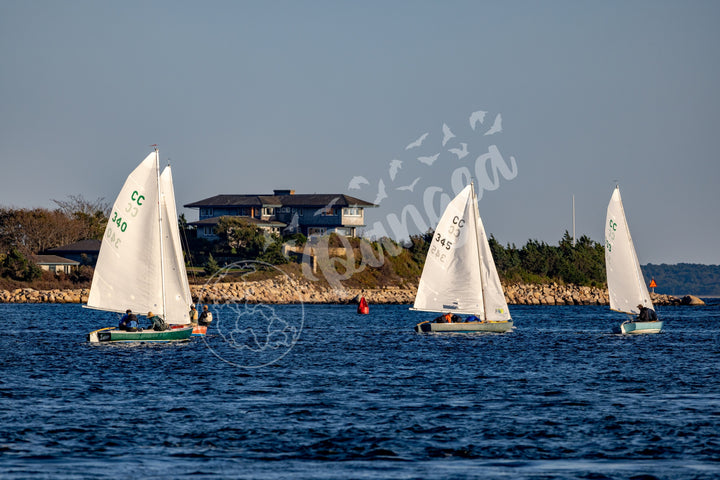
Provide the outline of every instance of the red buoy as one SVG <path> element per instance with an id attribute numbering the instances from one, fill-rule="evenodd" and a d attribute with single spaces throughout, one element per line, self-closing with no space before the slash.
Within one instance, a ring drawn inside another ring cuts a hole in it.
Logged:
<path id="1" fill-rule="evenodd" d="M 361 298 L 357 308 L 357 313 L 360 314 L 369 314 L 369 306 L 363 295 Z"/>

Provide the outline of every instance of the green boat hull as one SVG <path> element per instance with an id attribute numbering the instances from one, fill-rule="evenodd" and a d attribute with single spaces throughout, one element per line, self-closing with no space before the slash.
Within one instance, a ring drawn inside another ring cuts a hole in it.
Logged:
<path id="1" fill-rule="evenodd" d="M 162 342 L 185 341 L 189 340 L 193 330 L 192 326 L 188 325 L 187 327 L 175 328 L 163 331 L 146 330 L 135 332 L 122 331 L 115 328 L 108 328 L 97 330 L 88 334 L 87 339 L 92 343 L 144 342 Z"/>

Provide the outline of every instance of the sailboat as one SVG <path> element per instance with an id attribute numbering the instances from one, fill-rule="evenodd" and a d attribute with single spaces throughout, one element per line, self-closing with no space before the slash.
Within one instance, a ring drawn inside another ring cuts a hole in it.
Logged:
<path id="1" fill-rule="evenodd" d="M 605 256 L 610 308 L 615 311 L 636 315 L 640 313 L 639 305 L 653 309 L 651 298 L 645 283 L 630 233 L 621 198 L 619 186 L 615 187 L 608 206 L 605 228 Z M 630 319 L 621 324 L 619 331 L 624 334 L 659 333 L 662 329 L 663 321 L 637 321 Z"/>
<path id="2" fill-rule="evenodd" d="M 128 177 L 115 202 L 104 235 L 94 273 L 86 308 L 122 313 L 129 309 L 138 315 L 151 311 L 164 320 L 171 328 L 164 331 L 145 330 L 133 332 L 121 330 L 116 327 L 106 327 L 89 333 L 87 337 L 90 342 L 163 342 L 189 339 L 193 331 L 189 317 L 189 308 L 192 302 L 180 241 L 171 170 L 169 164 L 160 174 L 159 155 L 156 147 Z"/>
<path id="3" fill-rule="evenodd" d="M 514 328 L 504 294 L 482 222 L 479 215 L 474 187 L 472 181 L 449 203 L 437 225 L 428 252 L 412 310 L 443 313 L 455 320 L 450 322 L 424 321 L 415 326 L 416 332 L 507 332 Z M 460 315 L 470 315 L 470 321 L 460 321 Z"/>

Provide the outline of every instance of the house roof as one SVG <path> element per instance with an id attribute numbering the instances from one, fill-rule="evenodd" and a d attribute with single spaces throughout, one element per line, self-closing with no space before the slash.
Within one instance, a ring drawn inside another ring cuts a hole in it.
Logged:
<path id="1" fill-rule="evenodd" d="M 213 226 L 217 225 L 222 218 L 228 218 L 239 219 L 245 221 L 250 224 L 255 225 L 259 227 L 284 227 L 287 225 L 282 222 L 261 220 L 256 218 L 250 217 L 224 216 L 220 216 L 218 217 L 214 217 L 208 218 L 194 222 L 189 222 L 188 225 L 199 226 Z"/>
<path id="2" fill-rule="evenodd" d="M 32 255 L 32 261 L 37 265 L 71 265 L 76 266 L 80 265 L 80 262 L 72 260 L 55 255 Z"/>
<path id="3" fill-rule="evenodd" d="M 316 208 L 335 205 L 341 207 L 375 207 L 378 205 L 344 194 L 298 194 L 276 195 L 242 195 L 222 194 L 184 205 L 185 208 L 226 207 L 241 207 L 246 206 L 269 207 L 278 207 L 287 206 Z"/>
<path id="4" fill-rule="evenodd" d="M 48 249 L 47 252 L 54 254 L 83 253 L 99 253 L 101 242 L 100 240 L 82 240 L 73 243 L 58 247 Z"/>

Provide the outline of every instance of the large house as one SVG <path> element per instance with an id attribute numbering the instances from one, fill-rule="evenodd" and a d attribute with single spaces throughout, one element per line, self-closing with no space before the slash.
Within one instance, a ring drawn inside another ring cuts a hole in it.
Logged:
<path id="1" fill-rule="evenodd" d="M 274 190 L 273 195 L 219 195 L 185 205 L 185 208 L 199 208 L 199 221 L 188 223 L 197 227 L 198 238 L 216 239 L 214 228 L 223 216 L 234 216 L 243 218 L 262 229 L 275 233 L 301 233 L 309 237 L 335 233 L 345 236 L 354 237 L 358 235 L 358 229 L 365 226 L 364 209 L 378 206 L 369 202 L 343 194 L 295 194 L 294 190 Z"/>

